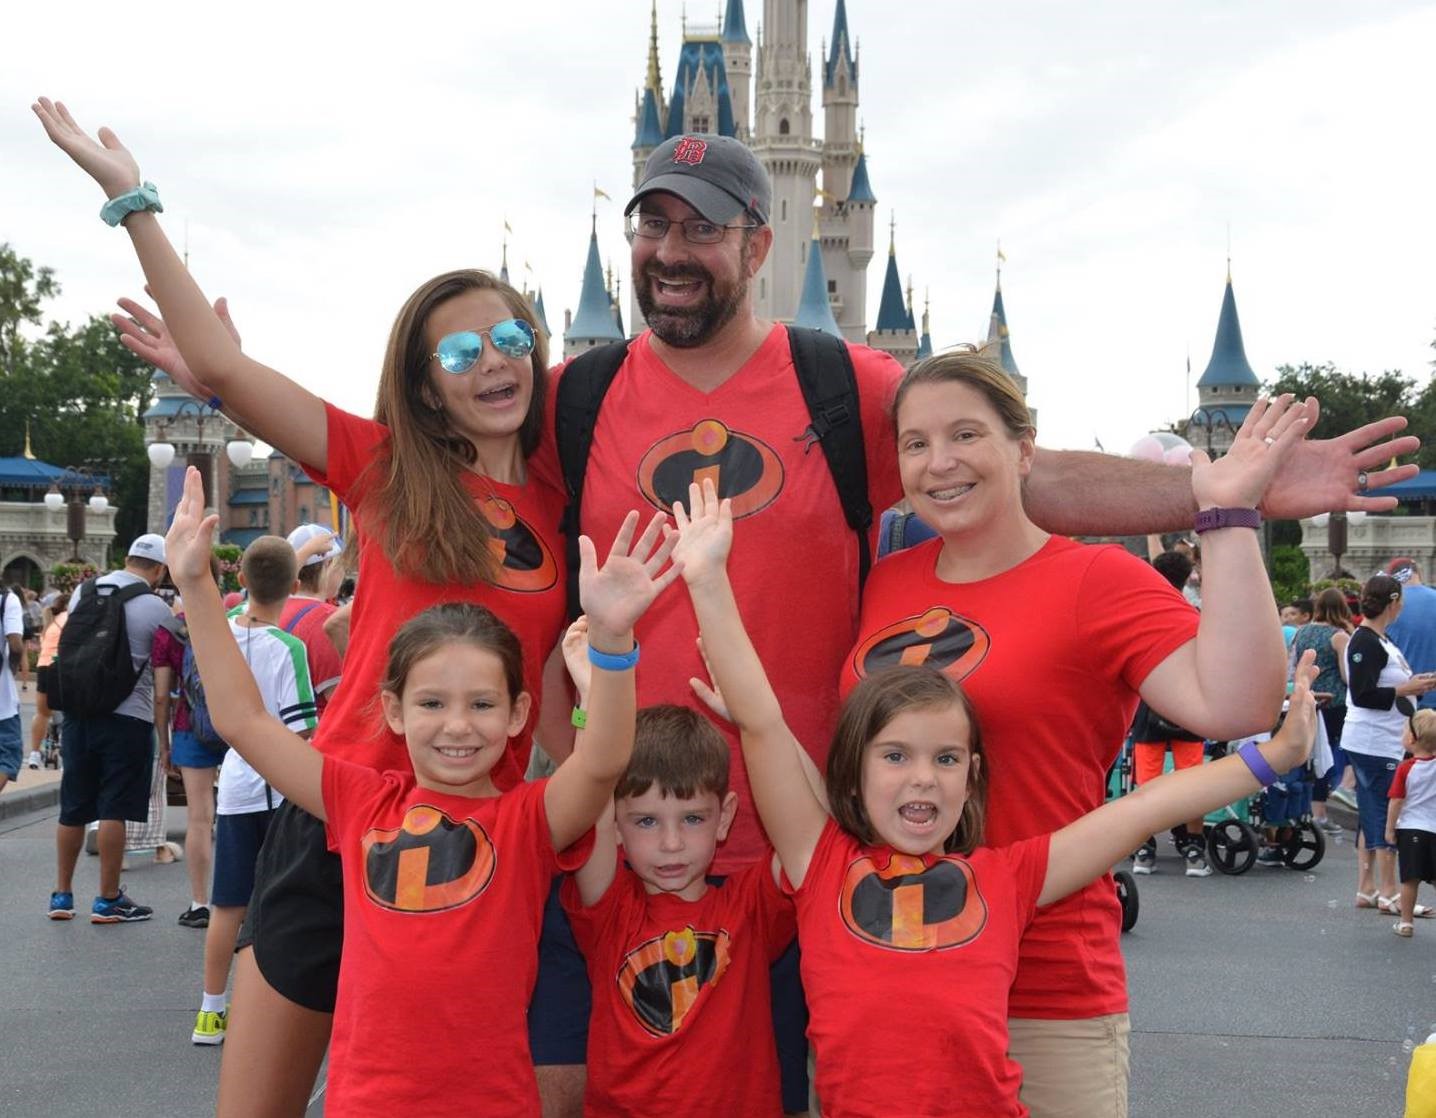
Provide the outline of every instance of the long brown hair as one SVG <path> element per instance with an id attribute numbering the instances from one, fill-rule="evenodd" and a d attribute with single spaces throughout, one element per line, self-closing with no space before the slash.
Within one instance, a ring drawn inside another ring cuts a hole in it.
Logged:
<path id="1" fill-rule="evenodd" d="M 459 475 L 478 460 L 474 444 L 453 431 L 429 384 L 431 356 L 425 333 L 428 317 L 438 305 L 469 290 L 493 290 L 514 314 L 534 327 L 535 345 L 530 357 L 533 373 L 531 401 L 518 433 L 521 451 L 527 458 L 538 446 L 546 401 L 547 340 L 528 301 L 516 289 L 486 271 L 467 269 L 441 274 L 421 285 L 404 304 L 394 322 L 386 349 L 374 414 L 389 430 L 389 441 L 363 474 L 368 487 L 361 506 L 368 533 L 374 536 L 397 573 L 439 584 L 493 582 L 499 564 L 489 543 L 494 534 Z"/>
<path id="2" fill-rule="evenodd" d="M 908 710 L 957 707 L 965 711 L 970 729 L 969 751 L 972 758 L 985 758 L 969 768 L 967 796 L 956 830 L 944 841 L 945 852 L 968 854 L 981 844 L 984 834 L 988 776 L 979 721 L 967 695 L 955 681 L 930 667 L 911 665 L 886 668 L 867 676 L 854 688 L 843 705 L 828 756 L 826 782 L 830 812 L 839 827 L 865 845 L 872 845 L 878 840 L 862 802 L 863 755 L 867 747 L 896 716 Z"/>
<path id="3" fill-rule="evenodd" d="M 1316 597 L 1313 620 L 1318 623 L 1328 624 L 1349 633 L 1353 630 L 1352 616 L 1344 593 L 1336 587 L 1328 587 Z"/>
<path id="4" fill-rule="evenodd" d="M 466 643 L 493 653 L 501 662 L 510 701 L 514 701 L 524 689 L 522 648 L 519 639 L 507 625 L 489 609 L 473 603 L 444 603 L 429 608 L 411 618 L 399 628 L 389 646 L 387 667 L 379 688 L 402 698 L 409 673 L 417 662 L 449 644 Z"/>

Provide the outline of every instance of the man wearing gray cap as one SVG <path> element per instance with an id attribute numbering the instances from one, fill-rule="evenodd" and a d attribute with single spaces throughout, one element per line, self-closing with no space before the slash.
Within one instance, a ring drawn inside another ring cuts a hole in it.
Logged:
<path id="1" fill-rule="evenodd" d="M 108 924 L 150 919 L 153 909 L 133 902 L 119 887 L 125 840 L 124 820 L 143 822 L 147 816 L 154 748 L 154 695 L 150 656 L 155 630 L 174 621 L 166 602 L 152 592 L 165 575 L 164 537 L 152 533 L 139 536 L 130 546 L 124 567 L 81 585 L 71 597 L 66 631 L 74 638 L 91 629 L 86 615 L 106 608 L 105 599 L 113 595 L 121 599 L 127 641 L 136 676 L 132 689 L 109 711 L 70 713 L 82 699 L 83 679 L 71 699 L 51 695 L 51 706 L 67 711 L 61 739 L 62 770 L 59 823 L 57 829 L 57 881 L 47 913 L 52 920 L 71 920 L 74 915 L 73 878 L 87 823 L 98 819 L 99 888 L 91 909 L 91 923 Z M 78 656 L 73 643 L 62 636 L 58 664 L 61 685 L 69 683 L 63 659 Z"/>
<path id="2" fill-rule="evenodd" d="M 591 433 L 578 516 L 566 525 L 606 545 L 637 498 L 662 508 L 687 499 L 688 482 L 711 478 L 734 505 L 736 541 L 728 569 L 747 627 L 795 734 L 821 767 L 837 712 L 839 668 L 855 637 L 861 552 L 823 453 L 812 453 L 815 424 L 798 382 L 789 329 L 755 314 L 750 288 L 772 246 L 770 181 L 756 157 L 736 138 L 704 134 L 673 137 L 653 151 L 625 211 L 631 247 L 633 288 L 648 329 L 635 338 L 586 421 Z M 1138 534 L 1189 526 L 1194 510 L 1187 471 L 1098 454 L 1039 451 L 1025 491 L 1029 515 L 1046 529 L 1066 535 Z M 1414 441 L 1374 446 L 1405 424 L 1387 420 L 1333 440 L 1303 444 L 1268 495 L 1268 515 L 1291 518 L 1328 507 L 1377 508 L 1364 491 L 1397 478 L 1378 469 L 1393 453 L 1411 453 Z M 902 498 L 888 403 L 903 369 L 890 356 L 860 345 L 846 344 L 856 389 L 868 502 L 876 514 Z M 688 678 L 705 676 L 691 606 L 682 594 L 658 600 L 639 625 L 646 663 L 663 667 L 638 673 L 639 704 L 696 703 Z M 531 1040 L 549 1115 L 565 1112 L 557 1096 L 581 1083 L 582 1036 L 564 1034 L 558 1016 L 544 1011 L 550 963 L 547 946 L 531 1013 Z M 792 995 L 794 969 L 791 958 L 775 966 L 774 1005 L 784 1080 L 784 1110 L 806 1110 L 801 998 Z M 733 757 L 732 782 L 741 806 L 712 871 L 721 875 L 760 858 L 765 848 L 735 736 L 725 727 Z M 595 368 L 601 350 L 592 350 L 564 370 Z M 541 455 L 534 464 L 557 479 L 562 471 Z M 546 749 L 559 744 L 548 724 L 541 733 Z"/>

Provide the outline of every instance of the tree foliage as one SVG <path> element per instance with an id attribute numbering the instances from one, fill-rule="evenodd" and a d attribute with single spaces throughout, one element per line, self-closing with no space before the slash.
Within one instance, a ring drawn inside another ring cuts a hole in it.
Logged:
<path id="1" fill-rule="evenodd" d="M 43 304 L 61 290 L 51 270 L 18 255 L 7 243 L 0 248 L 0 457 L 22 454 L 27 427 L 35 457 L 61 467 L 86 467 L 111 478 L 110 500 L 119 506 L 116 543 L 123 546 L 146 529 L 149 472 L 141 415 L 151 402 L 151 369 L 121 345 L 113 328 L 105 318 L 95 315 L 77 327 L 44 319 Z"/>

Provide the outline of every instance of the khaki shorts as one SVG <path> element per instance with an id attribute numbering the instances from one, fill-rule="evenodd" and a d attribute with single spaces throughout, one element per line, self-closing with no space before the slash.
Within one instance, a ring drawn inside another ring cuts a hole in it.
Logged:
<path id="1" fill-rule="evenodd" d="M 1127 1118 L 1130 1019 L 1127 1013 L 1077 1020 L 1009 1019 L 1009 1055 L 1023 1067 L 1022 1101 L 1030 1110 L 1031 1118 Z"/>

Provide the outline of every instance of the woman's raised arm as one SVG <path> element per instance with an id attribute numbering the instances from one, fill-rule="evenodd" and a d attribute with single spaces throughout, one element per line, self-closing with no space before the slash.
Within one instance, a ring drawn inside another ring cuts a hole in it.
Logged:
<path id="1" fill-rule="evenodd" d="M 168 333 L 192 377 L 189 385 L 177 377 L 182 386 L 207 388 L 212 395 L 206 401 L 291 458 L 324 470 L 327 466 L 327 431 L 323 401 L 288 378 L 242 353 L 237 339 L 217 314 L 169 242 L 153 212 L 144 210 L 128 214 L 123 220 Z M 81 129 L 63 104 L 42 97 L 32 107 L 52 141 L 97 182 L 109 200 L 137 189 L 142 182 L 137 162 L 109 128 L 100 128 L 97 142 Z M 129 341 L 136 333 L 122 329 L 128 347 L 143 352 Z"/>

